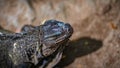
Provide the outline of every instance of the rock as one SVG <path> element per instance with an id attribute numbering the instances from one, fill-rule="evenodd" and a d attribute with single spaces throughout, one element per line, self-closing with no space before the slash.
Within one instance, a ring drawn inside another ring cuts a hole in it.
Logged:
<path id="1" fill-rule="evenodd" d="M 43 20 L 48 19 L 56 19 L 61 20 L 65 22 L 69 22 L 72 26 L 74 29 L 74 33 L 72 37 L 69 45 L 66 49 L 64 53 L 63 59 L 61 61 L 57 66 L 61 66 L 65 68 L 119 68 L 120 66 L 120 20 L 120 5 L 119 7 L 120 1 L 118 0 L 68 0 L 70 1 L 62 0 L 50 0 L 52 1 L 46 0 L 8 0 L 10 1 L 5 0 L 1 0 L 0 3 L 0 13 L 0 25 L 6 29 L 16 32 L 14 31 L 19 32 L 19 29 L 25 24 L 40 25 Z"/>
<path id="2" fill-rule="evenodd" d="M 21 28 L 25 23 L 29 23 L 28 24 L 32 23 L 32 21 L 34 18 L 34 13 L 32 9 L 30 7 L 27 1 L 25 0 L 8 0 L 10 1 L 6 0 L 1 0 L 0 3 L 0 10 L 1 8 L 0 13 L 0 23 L 1 21 L 0 25 L 3 26 L 5 27 L 3 28 L 13 31 L 17 31 L 17 29 Z"/>

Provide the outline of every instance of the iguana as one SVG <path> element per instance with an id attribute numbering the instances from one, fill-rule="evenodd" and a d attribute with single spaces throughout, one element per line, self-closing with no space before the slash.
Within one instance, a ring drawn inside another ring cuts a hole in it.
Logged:
<path id="1" fill-rule="evenodd" d="M 70 37 L 73 33 L 73 29 L 70 24 L 55 20 L 46 20 L 45 23 L 39 26 L 35 26 L 27 25 L 22 28 L 20 33 L 2 33 L 1 31 L 0 36 L 0 68 L 53 68 L 60 60 L 62 56 L 62 53 L 66 45 L 69 40 Z"/>

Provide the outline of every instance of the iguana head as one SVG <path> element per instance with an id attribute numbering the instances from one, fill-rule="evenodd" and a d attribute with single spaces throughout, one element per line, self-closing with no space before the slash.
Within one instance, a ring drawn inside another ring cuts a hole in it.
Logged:
<path id="1" fill-rule="evenodd" d="M 21 32 L 25 33 L 24 32 L 33 36 L 34 35 L 40 35 L 39 37 L 40 41 L 39 39 L 39 44 L 37 48 L 38 50 L 33 49 L 35 50 L 35 51 L 40 53 L 39 55 L 38 53 L 38 57 L 42 57 L 41 56 L 40 54 L 42 54 L 44 56 L 48 56 L 52 54 L 56 51 L 62 46 L 64 47 L 67 42 L 72 34 L 73 34 L 73 29 L 70 24 L 55 20 L 48 20 L 44 22 L 45 23 L 39 26 L 37 26 L 35 27 L 30 25 L 26 25 L 22 28 Z"/>
<path id="2" fill-rule="evenodd" d="M 47 56 L 51 54 L 56 51 L 59 47 L 64 46 L 65 46 L 65 45 L 69 39 L 73 32 L 73 29 L 70 24 L 59 21 L 53 20 L 49 20 L 45 22 L 42 27 L 43 35 L 43 39 L 42 54 L 45 56 Z"/>

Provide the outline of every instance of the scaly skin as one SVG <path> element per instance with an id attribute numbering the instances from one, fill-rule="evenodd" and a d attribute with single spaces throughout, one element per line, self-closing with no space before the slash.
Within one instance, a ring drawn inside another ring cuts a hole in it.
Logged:
<path id="1" fill-rule="evenodd" d="M 54 20 L 47 20 L 43 25 L 37 26 L 36 27 L 28 25 L 22 28 L 22 29 L 21 33 L 9 34 L 0 34 L 0 68 L 33 68 L 31 67 L 38 68 L 51 68 L 59 62 L 61 58 L 63 50 L 66 45 L 65 45 L 69 39 L 73 32 L 73 31 L 72 27 L 68 24 L 66 24 L 62 22 Z"/>

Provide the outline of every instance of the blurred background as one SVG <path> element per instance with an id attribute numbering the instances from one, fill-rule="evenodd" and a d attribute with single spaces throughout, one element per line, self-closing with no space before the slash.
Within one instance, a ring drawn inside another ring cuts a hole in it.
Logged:
<path id="1" fill-rule="evenodd" d="M 43 20 L 54 19 L 69 23 L 70 23 L 74 30 L 74 32 L 71 38 L 70 44 L 65 49 L 63 57 L 59 64 L 55 67 L 60 68 L 120 68 L 120 0 L 0 0 L 0 29 L 3 29 L 15 32 L 20 32 L 20 29 L 26 24 L 30 24 L 36 26 L 40 25 Z"/>

